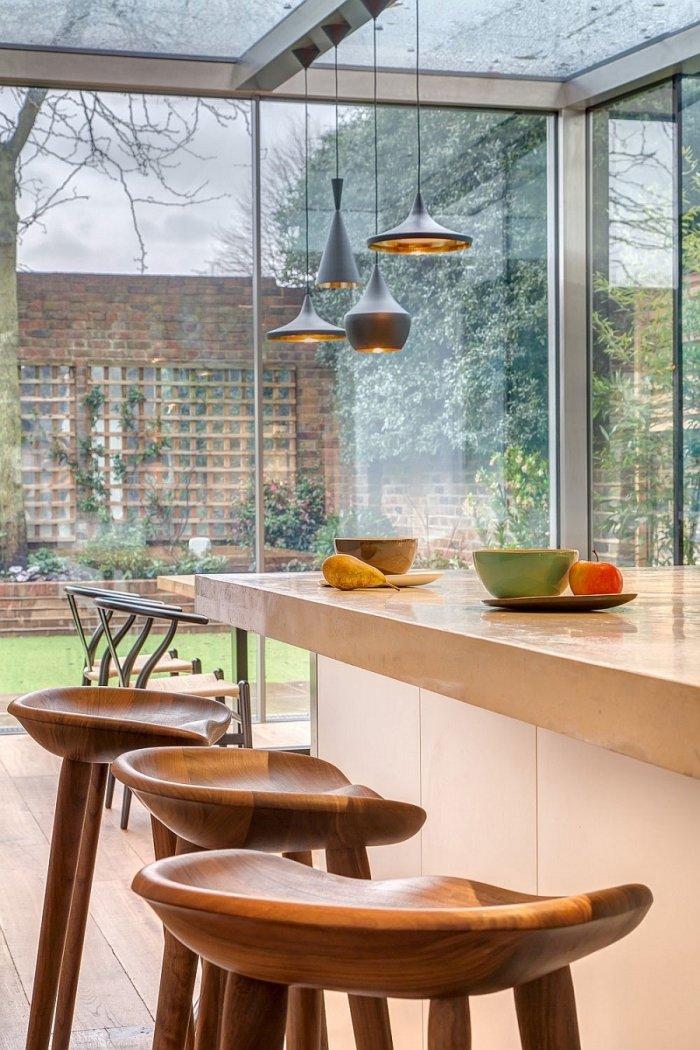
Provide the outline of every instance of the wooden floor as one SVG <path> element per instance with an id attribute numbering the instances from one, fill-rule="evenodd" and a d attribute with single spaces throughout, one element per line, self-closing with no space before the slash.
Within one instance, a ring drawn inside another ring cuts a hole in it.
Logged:
<path id="1" fill-rule="evenodd" d="M 115 808 L 104 816 L 71 1046 L 76 1048 L 113 1048 L 146 1050 L 150 1047 L 160 965 L 161 929 L 152 911 L 129 890 L 133 874 L 152 858 L 149 823 L 145 811 L 135 800 L 128 832 L 122 832 L 118 825 L 120 795 L 118 787 Z M 0 1050 L 23 1050 L 28 1011 L 59 762 L 24 735 L 0 736 Z M 308 733 L 308 723 L 283 723 L 270 727 L 256 727 L 256 743 L 300 742 Z"/>

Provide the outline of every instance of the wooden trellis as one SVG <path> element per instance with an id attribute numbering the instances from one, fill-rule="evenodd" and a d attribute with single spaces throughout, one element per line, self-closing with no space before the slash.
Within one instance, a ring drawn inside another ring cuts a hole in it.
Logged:
<path id="1" fill-rule="evenodd" d="M 51 463 L 50 448 L 59 427 L 63 444 L 75 448 L 91 422 L 84 401 L 88 392 L 102 391 L 94 412 L 93 445 L 104 450 L 97 459 L 104 479 L 112 519 L 142 518 L 148 513 L 156 528 L 154 539 L 165 541 L 203 533 L 218 541 L 230 540 L 232 503 L 247 492 L 254 471 L 254 406 L 252 369 L 214 365 L 119 365 L 91 365 L 78 370 L 64 366 L 27 366 L 37 389 L 30 389 L 29 377 L 23 384 L 23 416 L 25 420 L 25 480 L 30 498 L 33 535 L 48 542 L 74 538 L 77 501 L 74 484 L 70 484 L 70 510 L 65 518 L 42 519 L 44 491 L 60 468 Z M 293 478 L 297 461 L 296 370 L 287 366 L 265 368 L 263 398 L 263 429 L 266 477 Z M 56 389 L 71 395 L 45 402 L 49 372 Z M 70 472 L 60 467 L 65 483 L 71 483 Z M 42 404 L 38 415 L 50 418 L 39 421 L 33 404 Z M 46 469 L 43 474 L 36 470 L 37 456 Z M 67 520 L 74 533 L 60 532 Z"/>
<path id="2" fill-rule="evenodd" d="M 76 489 L 70 470 L 56 460 L 53 451 L 58 440 L 74 456 L 76 445 L 76 399 L 73 369 L 66 365 L 35 365 L 23 364 L 20 368 L 20 391 L 23 438 L 22 465 L 27 520 L 28 538 L 32 542 L 61 543 L 75 540 L 76 512 Z"/>

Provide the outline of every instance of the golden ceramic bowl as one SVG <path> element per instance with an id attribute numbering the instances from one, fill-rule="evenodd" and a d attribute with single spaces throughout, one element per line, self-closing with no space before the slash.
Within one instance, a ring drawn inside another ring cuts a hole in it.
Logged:
<path id="1" fill-rule="evenodd" d="M 336 553 L 350 555 L 378 569 L 388 575 L 405 573 L 410 569 L 415 558 L 418 544 L 417 539 L 407 538 L 375 538 L 360 537 L 356 538 L 336 538 L 334 544 Z"/>

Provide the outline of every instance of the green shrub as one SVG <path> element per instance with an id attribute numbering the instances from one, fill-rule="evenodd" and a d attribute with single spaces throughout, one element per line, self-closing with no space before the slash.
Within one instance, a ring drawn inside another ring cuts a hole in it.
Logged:
<path id="1" fill-rule="evenodd" d="M 77 558 L 79 563 L 95 570 L 100 579 L 121 579 L 154 578 L 161 571 L 162 563 L 153 557 L 146 544 L 146 538 L 143 526 L 133 523 L 113 523 L 101 529 L 97 536 L 87 542 Z"/>
<path id="2" fill-rule="evenodd" d="M 467 498 L 466 507 L 473 515 L 479 537 L 483 545 L 501 547 L 546 546 L 549 541 L 549 467 L 547 459 L 538 452 L 527 452 L 518 446 L 513 445 L 491 458 L 489 469 L 478 471 L 475 481 L 489 493 L 486 505 L 473 496 Z"/>
<path id="3" fill-rule="evenodd" d="M 39 571 L 42 576 L 48 576 L 65 572 L 67 568 L 68 564 L 67 560 L 54 552 L 47 548 L 40 548 L 28 554 L 27 561 L 27 568 L 30 570 L 35 569 Z"/>
<path id="4" fill-rule="evenodd" d="M 326 523 L 325 491 L 322 483 L 302 474 L 292 483 L 275 480 L 265 482 L 263 490 L 265 517 L 265 541 L 268 546 L 300 551 L 314 550 L 314 541 L 319 529 Z M 244 498 L 235 502 L 233 508 L 232 536 L 234 543 L 246 547 L 254 546 L 255 518 L 255 485 L 251 483 Z"/>

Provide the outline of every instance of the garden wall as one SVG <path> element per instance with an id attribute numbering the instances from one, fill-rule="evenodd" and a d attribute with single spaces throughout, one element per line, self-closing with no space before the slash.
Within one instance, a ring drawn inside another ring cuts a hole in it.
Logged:
<path id="1" fill-rule="evenodd" d="M 43 634 L 49 635 L 74 633 L 75 629 L 64 594 L 65 581 L 51 581 L 12 583 L 0 581 L 0 636 Z M 127 581 L 90 581 L 90 585 L 111 589 L 128 590 L 140 595 L 154 596 L 160 600 L 179 605 L 186 609 L 193 609 L 194 604 L 192 600 L 179 595 L 158 591 L 157 580 L 131 580 Z M 97 617 L 86 612 L 85 621 L 91 628 L 97 625 Z"/>

